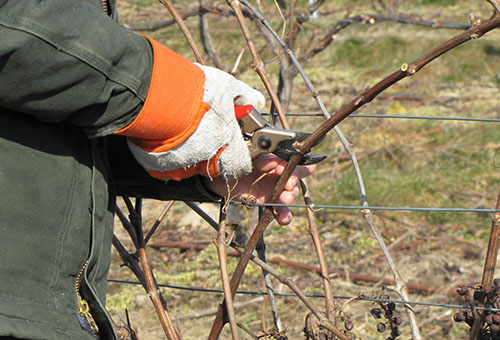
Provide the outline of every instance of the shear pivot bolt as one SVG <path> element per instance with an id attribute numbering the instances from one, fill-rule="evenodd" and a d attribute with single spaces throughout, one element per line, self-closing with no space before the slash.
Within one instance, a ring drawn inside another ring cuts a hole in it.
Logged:
<path id="1" fill-rule="evenodd" d="M 258 142 L 260 147 L 264 149 L 269 149 L 272 144 L 272 142 L 270 138 L 266 136 L 260 136 Z"/>

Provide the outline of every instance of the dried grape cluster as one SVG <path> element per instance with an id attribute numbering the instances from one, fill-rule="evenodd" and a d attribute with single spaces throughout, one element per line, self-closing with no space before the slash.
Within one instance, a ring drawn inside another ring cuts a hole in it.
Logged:
<path id="1" fill-rule="evenodd" d="M 351 315 L 343 313 L 342 320 L 344 321 L 343 323 L 345 331 L 344 332 L 349 338 L 353 340 L 356 339 L 356 336 L 349 332 L 354 328 L 354 324 L 352 320 L 351 319 Z"/>
<path id="2" fill-rule="evenodd" d="M 337 337 L 326 330 L 318 327 L 320 325 L 316 322 L 311 320 L 312 313 L 309 313 L 306 318 L 305 322 L 305 326 L 303 330 L 307 340 L 322 340 L 337 339 Z M 344 330 L 343 332 L 348 339 L 353 340 L 360 339 L 355 335 L 351 333 L 354 327 L 354 323 L 351 319 L 351 315 L 341 310 L 336 313 L 335 321 L 340 324 L 341 321 L 343 324 Z"/>
<path id="3" fill-rule="evenodd" d="M 483 310 L 473 311 L 469 312 L 461 311 L 456 313 L 453 318 L 455 322 L 464 322 L 471 328 L 476 318 L 481 318 L 482 322 L 481 331 L 478 338 L 480 340 L 500 340 L 500 312 L 487 310 L 481 311 Z M 471 305 L 471 309 L 474 306 L 482 306 L 488 308 L 500 308 L 500 279 L 496 278 L 494 281 L 492 286 L 484 286 L 473 287 L 462 285 L 457 288 L 457 292 L 465 301 Z"/>
<path id="4" fill-rule="evenodd" d="M 403 320 L 398 316 L 394 316 L 394 312 L 396 308 L 396 304 L 393 302 L 384 302 L 380 301 L 376 303 L 378 303 L 381 307 L 372 308 L 370 312 L 375 319 L 380 320 L 377 325 L 377 331 L 381 333 L 385 332 L 389 328 L 391 333 L 387 340 L 394 340 L 402 334 L 399 328 Z M 388 300 L 389 296 L 385 294 L 379 295 L 379 299 Z M 382 321 L 383 318 L 386 321 Z"/>

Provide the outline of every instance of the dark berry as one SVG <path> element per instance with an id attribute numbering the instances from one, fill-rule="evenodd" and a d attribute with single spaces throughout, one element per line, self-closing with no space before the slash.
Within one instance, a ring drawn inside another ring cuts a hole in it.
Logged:
<path id="1" fill-rule="evenodd" d="M 399 328 L 396 327 L 392 329 L 391 335 L 394 337 L 399 337 L 397 336 L 401 335 L 401 330 L 400 332 Z"/>
<path id="2" fill-rule="evenodd" d="M 493 315 L 491 314 L 487 314 L 485 317 L 485 322 L 490 325 L 494 323 L 493 319 Z"/>
<path id="3" fill-rule="evenodd" d="M 382 316 L 382 310 L 379 308 L 372 308 L 370 312 L 372 316 L 376 319 L 380 319 Z"/>
<path id="4" fill-rule="evenodd" d="M 495 287 L 499 287 L 500 289 L 500 280 L 499 278 L 495 278 L 497 279 L 494 279 L 493 283 Z"/>
<path id="5" fill-rule="evenodd" d="M 466 320 L 466 316 L 464 312 L 456 312 L 458 313 L 454 314 L 454 321 L 458 322 L 462 322 Z"/>
<path id="6" fill-rule="evenodd" d="M 482 299 L 483 295 L 483 293 L 481 291 L 477 290 L 475 292 L 474 290 L 473 296 L 474 300 L 479 301 Z"/>
<path id="7" fill-rule="evenodd" d="M 350 320 L 345 320 L 344 323 L 344 327 L 347 331 L 351 331 L 352 330 L 354 325 L 352 321 Z"/>
<path id="8" fill-rule="evenodd" d="M 462 296 L 464 296 L 468 291 L 468 287 L 464 285 L 462 285 L 457 288 L 457 293 Z"/>
<path id="9" fill-rule="evenodd" d="M 469 292 L 467 292 L 464 296 L 464 300 L 468 302 L 472 301 L 471 300 L 471 296 Z"/>
<path id="10" fill-rule="evenodd" d="M 395 303 L 393 302 L 391 302 L 387 304 L 387 307 L 389 311 L 394 311 L 396 307 Z"/>
<path id="11" fill-rule="evenodd" d="M 397 316 L 396 315 L 393 319 L 393 322 L 394 324 L 399 326 L 402 322 L 402 321 L 401 317 Z"/>
<path id="12" fill-rule="evenodd" d="M 386 329 L 386 325 L 383 323 L 378 323 L 377 326 L 377 331 L 381 333 L 385 331 Z"/>

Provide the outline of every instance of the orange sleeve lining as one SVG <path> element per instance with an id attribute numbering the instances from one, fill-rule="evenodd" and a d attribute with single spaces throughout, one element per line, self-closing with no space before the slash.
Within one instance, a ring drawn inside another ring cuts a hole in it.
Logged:
<path id="1" fill-rule="evenodd" d="M 115 134 L 123 135 L 146 141 L 154 139 L 156 145 L 161 144 L 164 150 L 171 149 L 184 141 L 195 131 L 207 109 L 202 104 L 204 89 L 205 77 L 203 71 L 191 62 L 152 39 L 146 36 L 144 37 L 149 40 L 153 49 L 153 67 L 149 91 L 143 107 L 133 122 L 126 127 L 115 132 Z"/>

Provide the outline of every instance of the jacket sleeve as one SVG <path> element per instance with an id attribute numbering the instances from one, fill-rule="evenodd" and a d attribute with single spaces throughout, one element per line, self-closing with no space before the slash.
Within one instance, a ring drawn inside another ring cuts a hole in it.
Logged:
<path id="1" fill-rule="evenodd" d="M 200 118 L 195 109 L 201 100 L 203 86 L 199 68 L 190 62 L 150 39 L 136 34 L 121 26 L 105 14 L 97 0 L 38 0 L 34 1 L 0 0 L 0 112 L 2 107 L 20 114 L 27 114 L 47 122 L 67 122 L 82 128 L 89 138 L 108 136 L 116 133 L 139 138 L 158 138 L 155 134 L 167 132 L 182 137 L 192 132 Z M 164 199 L 168 198 L 214 200 L 218 198 L 204 190 L 199 179 L 195 178 L 177 183 L 167 183 L 151 178 L 131 156 L 129 150 L 119 148 L 126 154 L 123 158 L 115 157 L 110 160 L 115 169 L 128 169 L 128 172 L 117 171 L 118 185 L 125 194 Z M 188 118 L 172 109 L 168 115 L 164 115 L 165 108 L 176 105 L 183 107 L 192 106 L 187 110 L 194 113 Z M 199 91 L 191 91 L 193 85 Z M 154 56 L 154 50 L 161 52 Z"/>
<path id="2" fill-rule="evenodd" d="M 0 0 L 0 106 L 19 112 L 33 115 L 42 120 L 58 122 L 63 120 L 82 127 L 89 137 L 108 135 L 130 124 L 141 110 L 148 93 L 153 64 L 152 48 L 148 40 L 122 27 L 102 12 L 98 2 L 75 0 L 56 0 L 34 1 Z"/>
<path id="3" fill-rule="evenodd" d="M 211 202 L 221 201 L 221 197 L 205 188 L 201 179 L 202 176 L 195 176 L 179 181 L 165 181 L 153 177 L 141 166 L 135 160 L 128 147 L 124 136 L 113 135 L 105 138 L 107 142 L 107 152 L 113 177 L 114 187 L 118 196 L 123 196 L 149 198 L 163 200 L 179 200 L 188 201 Z"/>

